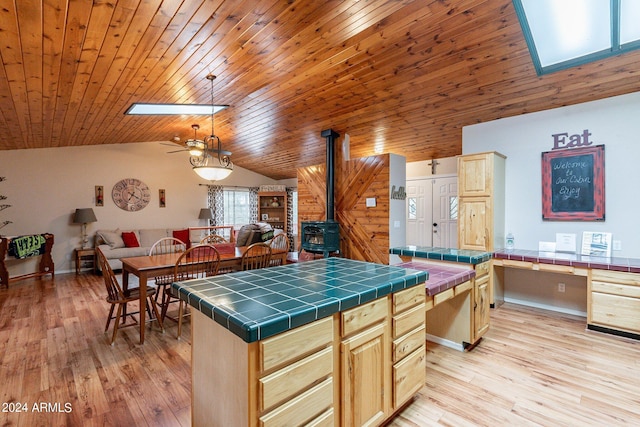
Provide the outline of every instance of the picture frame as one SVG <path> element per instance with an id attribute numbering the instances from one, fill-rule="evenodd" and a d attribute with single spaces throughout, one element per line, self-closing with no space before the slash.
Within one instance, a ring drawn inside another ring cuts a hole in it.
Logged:
<path id="1" fill-rule="evenodd" d="M 263 213 L 261 216 L 262 221 L 266 221 L 270 218 L 269 217 L 267 213 Z"/>
<path id="2" fill-rule="evenodd" d="M 611 258 L 612 253 L 612 233 L 606 232 L 590 232 L 586 231 L 583 232 L 582 241 L 581 255 L 603 257 Z"/>
<path id="3" fill-rule="evenodd" d="M 597 146 L 572 149 L 555 150 L 542 153 L 542 220 L 571 221 L 605 221 L 605 192 L 604 145 Z"/>
<path id="4" fill-rule="evenodd" d="M 159 207 L 162 208 L 166 207 L 165 189 L 159 189 Z"/>
<path id="5" fill-rule="evenodd" d="M 102 185 L 96 185 L 95 188 L 95 206 L 98 207 L 104 206 L 104 189 Z"/>

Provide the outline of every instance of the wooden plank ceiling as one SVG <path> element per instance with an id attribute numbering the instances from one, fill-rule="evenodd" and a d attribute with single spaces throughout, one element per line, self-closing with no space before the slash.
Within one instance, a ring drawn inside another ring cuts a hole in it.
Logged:
<path id="1" fill-rule="evenodd" d="M 122 113 L 134 102 L 169 103 L 211 103 L 207 72 L 215 73 L 214 102 L 231 106 L 215 116 L 215 131 L 237 165 L 276 179 L 296 177 L 296 168 L 324 162 L 324 141 L 319 132 L 327 127 L 350 136 L 351 158 L 386 152 L 402 154 L 411 162 L 461 154 L 461 126 L 637 91 L 639 52 L 540 77 L 536 75 L 511 0 L 368 1 L 236 0 L 22 0 L 4 3 L 0 13 L 0 150 L 169 140 L 177 134 L 183 141 L 193 136 L 192 123 L 201 124 L 200 139 L 211 131 L 207 116 L 126 116 Z"/>

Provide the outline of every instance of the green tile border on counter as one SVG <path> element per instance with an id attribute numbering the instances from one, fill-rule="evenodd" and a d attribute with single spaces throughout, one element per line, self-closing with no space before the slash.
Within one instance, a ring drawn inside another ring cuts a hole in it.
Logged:
<path id="1" fill-rule="evenodd" d="M 488 261 L 492 258 L 492 252 L 487 252 L 474 250 L 447 248 L 419 246 L 406 246 L 402 247 L 391 248 L 388 253 L 403 256 L 410 256 L 416 258 L 464 263 L 476 265 Z"/>
<path id="2" fill-rule="evenodd" d="M 247 342 L 258 341 L 387 295 L 425 282 L 428 278 L 428 272 L 411 269 L 334 257 L 252 271 L 240 272 L 181 282 L 172 283 L 172 293 Z"/>

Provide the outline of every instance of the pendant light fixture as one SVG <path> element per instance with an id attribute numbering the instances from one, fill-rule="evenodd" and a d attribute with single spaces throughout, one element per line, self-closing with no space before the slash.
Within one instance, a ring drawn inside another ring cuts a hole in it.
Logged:
<path id="1" fill-rule="evenodd" d="M 211 92 L 211 135 L 204 139 L 204 148 L 199 155 L 192 155 L 198 151 L 191 153 L 190 162 L 195 172 L 204 179 L 211 181 L 216 181 L 221 180 L 229 176 L 233 169 L 233 164 L 231 160 L 231 152 L 222 150 L 220 137 L 215 136 L 214 129 L 214 121 L 213 80 L 217 77 L 209 73 L 206 77 L 210 82 Z"/>

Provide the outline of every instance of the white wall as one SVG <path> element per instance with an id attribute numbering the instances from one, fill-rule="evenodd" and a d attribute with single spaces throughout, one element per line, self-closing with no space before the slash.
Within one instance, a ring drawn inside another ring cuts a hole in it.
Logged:
<path id="1" fill-rule="evenodd" d="M 436 159 L 437 164 L 436 165 L 435 174 L 432 173 L 432 168 L 431 164 L 433 160 L 420 161 L 416 162 L 410 162 L 406 164 L 406 174 L 408 179 L 430 177 L 436 175 L 452 174 L 457 175 L 457 157 L 448 157 L 446 158 Z"/>
<path id="2" fill-rule="evenodd" d="M 613 256 L 640 258 L 640 243 L 637 213 L 640 209 L 640 200 L 638 188 L 640 181 L 640 144 L 638 140 L 640 133 L 640 92 L 626 95 L 464 127 L 462 153 L 467 154 L 488 151 L 497 151 L 507 156 L 506 165 L 506 199 L 505 234 L 510 231 L 515 235 L 515 248 L 537 250 L 539 241 L 555 241 L 555 234 L 559 232 L 576 233 L 579 248 L 583 231 L 613 232 L 613 240 L 621 240 L 621 251 L 614 251 Z M 589 130 L 594 145 L 605 144 L 605 222 L 542 221 L 541 180 L 541 153 L 553 149 L 552 135 L 558 133 L 581 134 L 585 129 Z"/>
<path id="3" fill-rule="evenodd" d="M 390 248 L 395 247 L 401 247 L 406 245 L 406 200 L 394 199 L 389 199 L 389 242 Z M 394 186 L 396 191 L 399 191 L 400 187 L 404 187 L 406 193 L 406 157 L 393 154 L 389 154 L 390 158 L 389 179 L 389 191 L 391 192 Z M 394 264 L 400 262 L 399 256 L 390 254 L 389 264 Z"/>
<path id="4" fill-rule="evenodd" d="M 73 249 L 80 246 L 81 225 L 73 224 L 73 214 L 76 208 L 93 208 L 98 221 L 88 225 L 88 233 L 91 237 L 97 229 L 174 228 L 203 225 L 203 221 L 197 219 L 200 208 L 206 207 L 207 194 L 206 181 L 200 178 L 192 171 L 188 161 L 188 153 L 166 154 L 170 147 L 154 142 L 109 145 L 0 151 L 0 176 L 6 177 L 6 181 L 0 183 L 0 193 L 8 198 L 0 203 L 13 205 L 0 212 L 0 223 L 7 219 L 13 222 L 0 230 L 0 234 L 8 236 L 49 232 L 55 235 L 53 256 L 57 272 L 70 271 Z M 116 182 L 124 178 L 138 178 L 149 186 L 152 195 L 150 204 L 139 212 L 126 212 L 116 207 L 111 198 L 111 189 Z M 279 182 L 236 166 L 230 177 L 215 184 L 235 186 L 256 186 Z M 35 259 L 27 261 L 8 260 L 11 276 L 35 271 Z M 104 185 L 104 207 L 95 207 L 95 185 Z M 166 189 L 166 208 L 159 208 L 158 189 Z"/>

